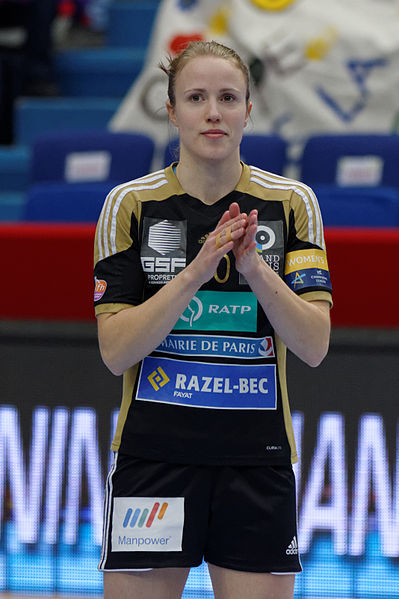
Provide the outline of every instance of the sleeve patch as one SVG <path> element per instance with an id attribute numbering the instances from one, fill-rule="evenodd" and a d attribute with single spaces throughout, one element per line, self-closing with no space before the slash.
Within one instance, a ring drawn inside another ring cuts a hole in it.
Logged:
<path id="1" fill-rule="evenodd" d="M 331 284 L 326 254 L 323 250 L 313 248 L 290 252 L 286 255 L 285 268 L 285 283 L 295 292 L 309 288 L 322 288 L 331 291 Z"/>
<path id="2" fill-rule="evenodd" d="M 99 279 L 95 276 L 95 281 L 94 300 L 95 302 L 100 300 L 103 296 L 107 288 L 107 283 L 105 280 Z"/>

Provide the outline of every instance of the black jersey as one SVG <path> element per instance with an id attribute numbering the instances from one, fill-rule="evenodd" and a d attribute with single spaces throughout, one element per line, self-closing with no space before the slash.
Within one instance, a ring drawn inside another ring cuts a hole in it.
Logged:
<path id="1" fill-rule="evenodd" d="M 286 350 L 245 279 L 235 268 L 234 256 L 232 252 L 224 256 L 213 278 L 200 288 L 169 334 L 151 354 L 125 372 L 122 403 L 112 449 L 140 457 L 179 463 L 236 464 L 288 463 L 297 459 L 286 386 Z M 245 165 L 237 188 L 210 206 L 183 192 L 171 166 L 112 189 L 106 200 L 97 227 L 95 246 L 95 313 L 115 312 L 143 302 L 179 273 L 194 259 L 208 235 L 232 202 L 237 202 L 242 212 L 258 211 L 257 252 L 283 278 L 292 290 L 307 300 L 331 300 L 331 287 L 319 208 L 312 190 L 304 184 Z"/>

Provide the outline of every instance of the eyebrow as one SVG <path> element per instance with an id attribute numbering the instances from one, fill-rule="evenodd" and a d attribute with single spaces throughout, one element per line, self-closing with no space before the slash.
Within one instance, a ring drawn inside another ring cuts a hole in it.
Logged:
<path id="1" fill-rule="evenodd" d="M 218 89 L 219 93 L 233 92 L 237 93 L 241 93 L 241 92 L 238 88 L 230 87 L 228 88 L 224 88 L 219 90 Z M 208 90 L 205 88 L 191 88 L 186 90 L 185 89 L 184 93 L 201 92 L 205 92 Z"/>

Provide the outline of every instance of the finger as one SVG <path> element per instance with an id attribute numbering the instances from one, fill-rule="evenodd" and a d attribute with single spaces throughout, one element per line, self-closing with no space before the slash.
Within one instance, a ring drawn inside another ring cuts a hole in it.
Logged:
<path id="1" fill-rule="evenodd" d="M 249 225 L 246 230 L 245 241 L 249 244 L 253 242 L 256 247 L 256 242 L 255 238 L 257 231 L 257 223 L 255 224 Z"/>
<path id="2" fill-rule="evenodd" d="M 225 223 L 231 219 L 231 217 L 229 211 L 230 210 L 226 210 L 219 221 L 217 225 L 216 229 L 225 224 L 227 224 Z"/>
<path id="3" fill-rule="evenodd" d="M 232 232 L 238 228 L 242 226 L 247 227 L 247 218 L 248 218 L 246 214 L 241 214 L 241 213 L 232 219 L 224 220 L 220 225 L 220 220 L 213 233 L 220 233 L 226 230 L 227 226 L 231 226 Z M 223 214 L 222 220 L 224 218 Z"/>
<path id="4" fill-rule="evenodd" d="M 239 242 L 239 247 L 240 251 L 244 252 L 248 250 L 248 249 L 252 249 L 256 248 L 257 243 L 256 242 L 255 237 L 257 230 L 257 225 L 252 225 L 247 227 L 245 231 L 245 235 L 243 235 Z"/>
<path id="5" fill-rule="evenodd" d="M 240 220 L 231 222 L 229 220 L 229 224 L 219 229 L 219 231 L 215 232 L 215 243 L 217 250 L 230 242 L 235 241 L 241 237 L 245 234 L 245 228 L 246 222 L 245 218 Z"/>
<path id="6" fill-rule="evenodd" d="M 232 235 L 232 225 L 228 225 L 224 230 L 224 233 L 221 232 L 216 234 L 216 240 L 215 238 L 216 247 L 218 248 L 222 247 L 223 243 L 228 243 L 233 240 Z M 225 238 L 224 242 L 222 241 L 222 237 L 223 233 Z"/>
<path id="7" fill-rule="evenodd" d="M 258 214 L 257 210 L 252 210 L 248 217 L 246 231 L 245 236 L 242 241 L 246 248 L 252 243 L 256 248 L 256 241 L 255 237 L 257 232 L 258 226 Z"/>
<path id="8" fill-rule="evenodd" d="M 238 204 L 239 203 L 233 202 L 229 207 L 230 218 L 234 218 L 240 214 L 240 208 Z"/>
<path id="9" fill-rule="evenodd" d="M 249 213 L 248 218 L 248 224 L 251 225 L 256 224 L 257 226 L 258 220 L 258 212 L 257 210 L 253 210 Z"/>

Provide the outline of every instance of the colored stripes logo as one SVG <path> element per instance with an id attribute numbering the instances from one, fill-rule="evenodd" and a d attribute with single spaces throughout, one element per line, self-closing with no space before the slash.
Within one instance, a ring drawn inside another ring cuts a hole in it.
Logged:
<path id="1" fill-rule="evenodd" d="M 156 516 L 158 520 L 162 520 L 165 514 L 168 507 L 168 503 L 164 502 L 161 507 L 159 502 L 155 502 L 151 510 L 147 508 L 142 510 L 138 508 L 134 510 L 132 508 L 128 508 L 125 515 L 123 522 L 123 529 L 128 527 L 133 528 L 137 525 L 140 528 L 145 527 L 150 528 L 153 523 Z"/>

